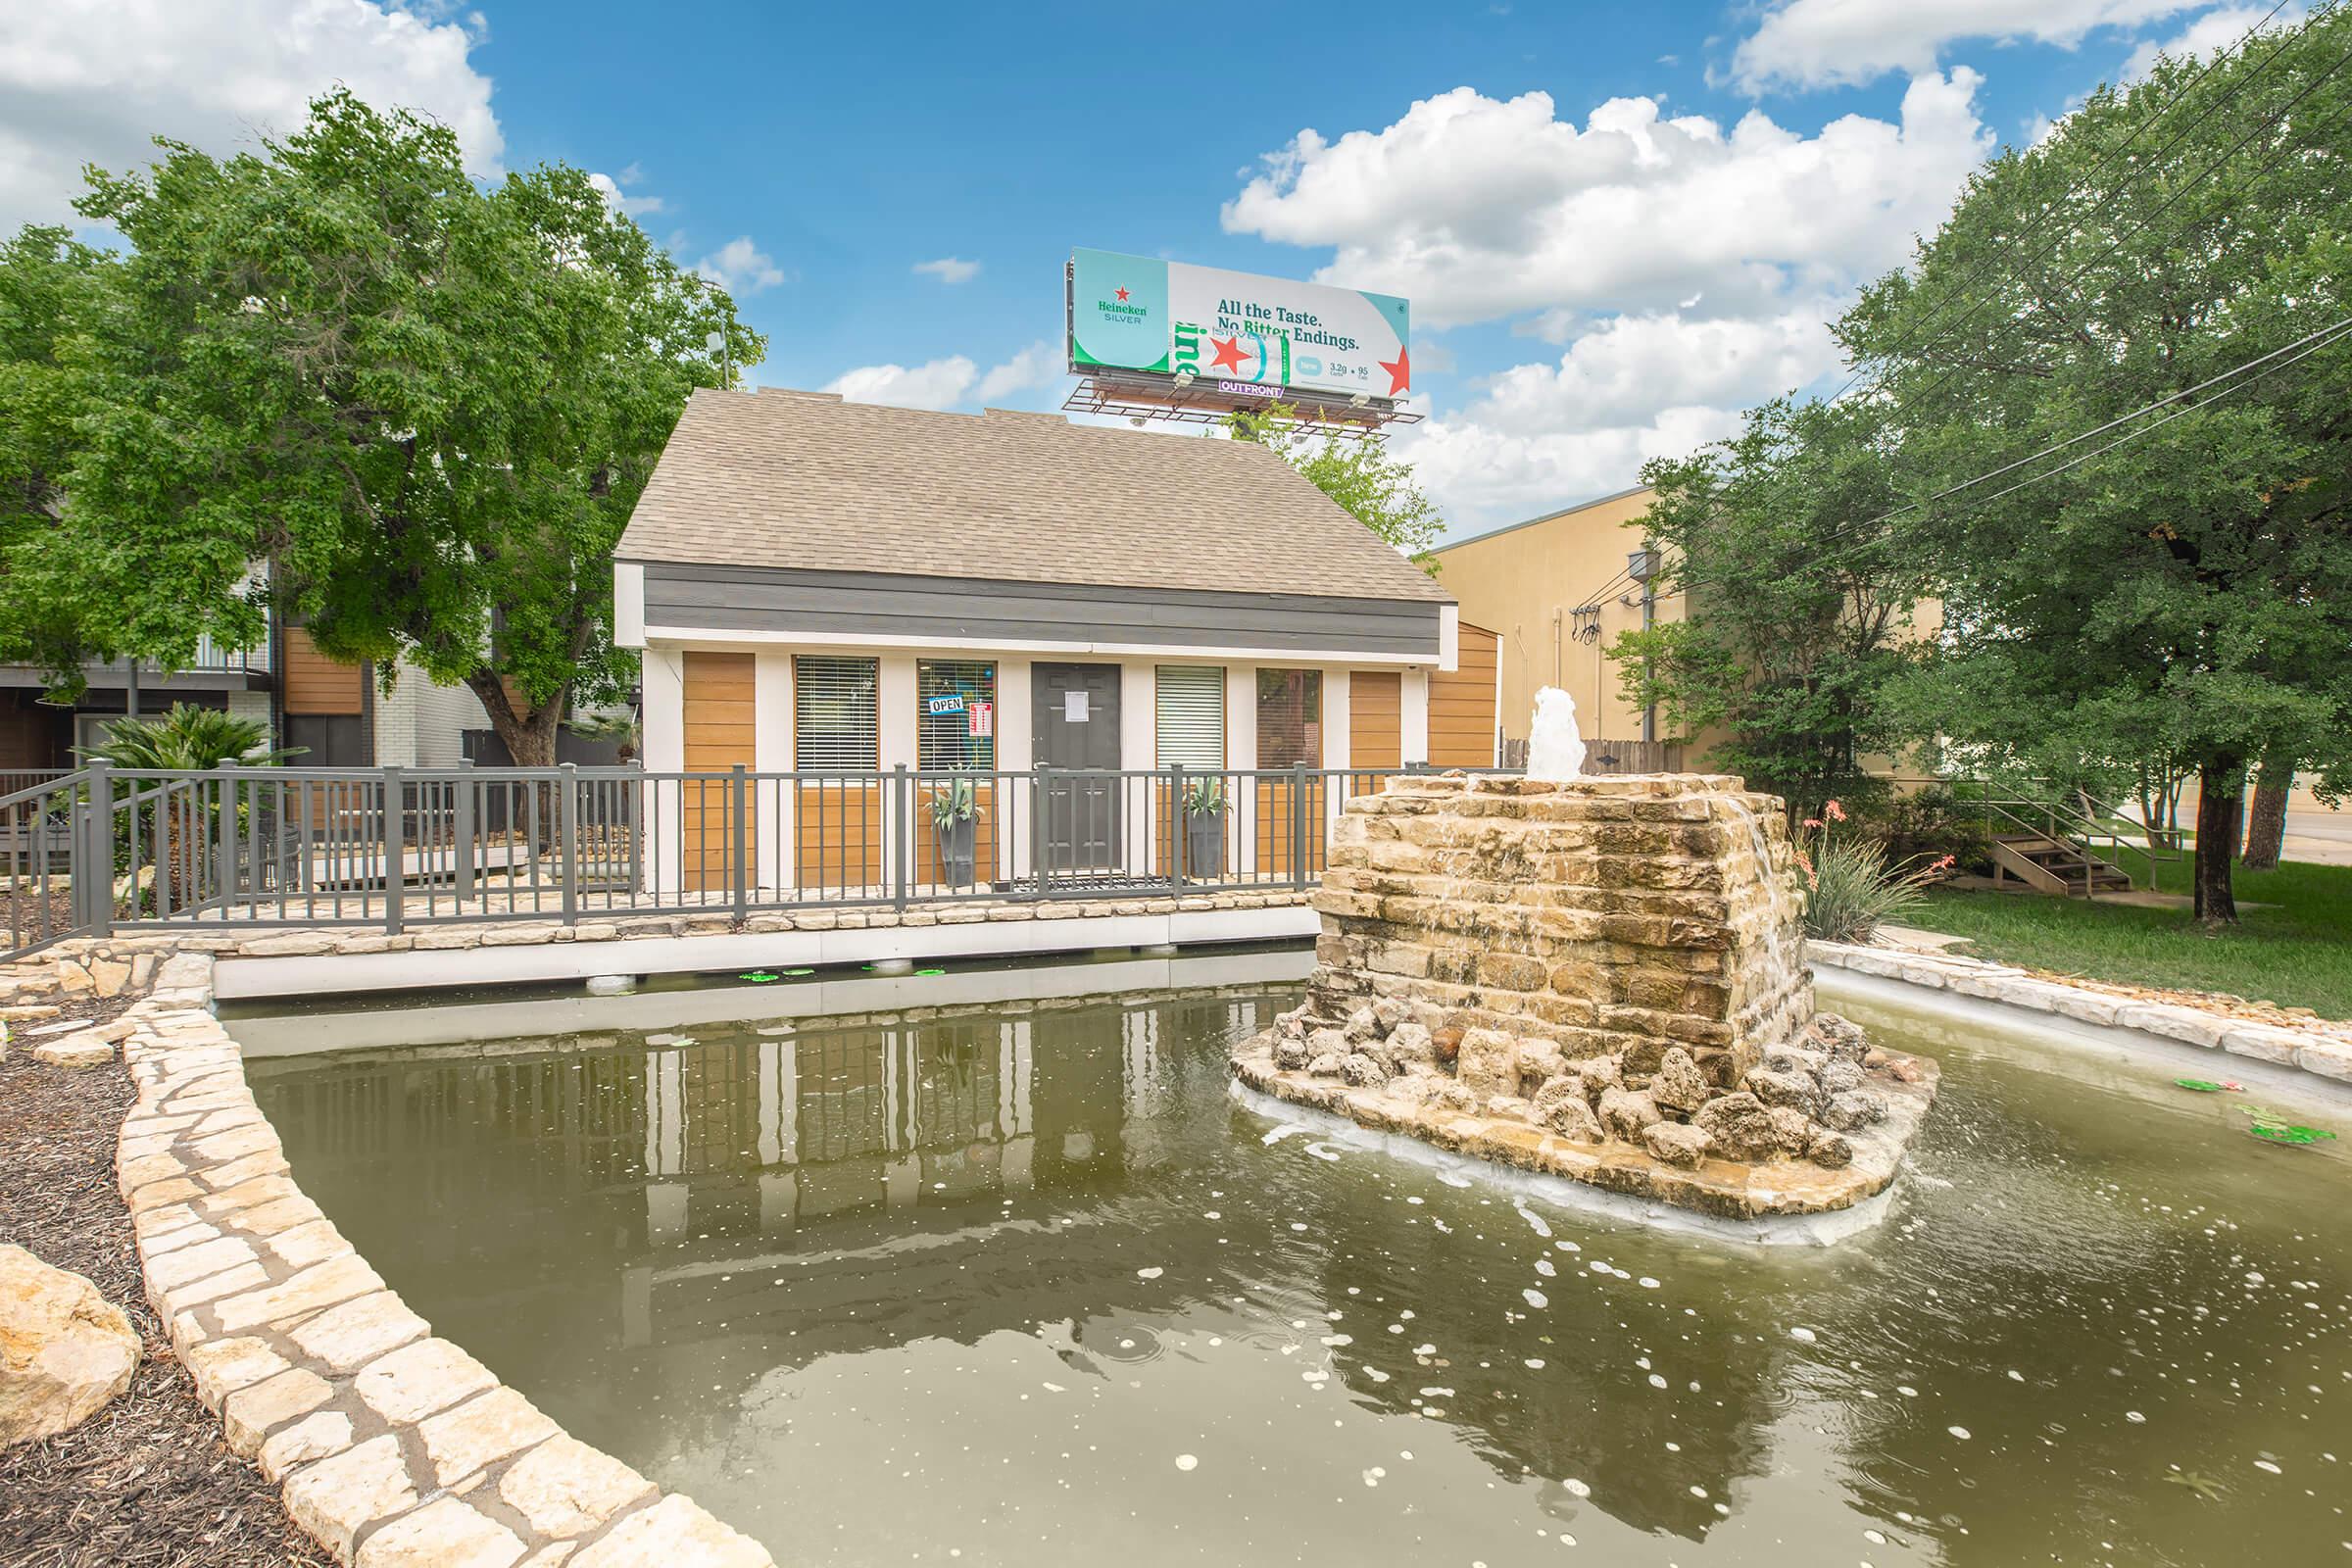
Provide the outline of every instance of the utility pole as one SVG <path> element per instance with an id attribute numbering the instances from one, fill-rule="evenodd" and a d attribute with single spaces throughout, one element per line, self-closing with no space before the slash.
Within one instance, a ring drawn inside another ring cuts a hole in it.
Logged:
<path id="1" fill-rule="evenodd" d="M 1653 542 L 1645 540 L 1641 548 L 1629 553 L 1629 575 L 1642 586 L 1642 624 L 1645 633 L 1654 626 L 1656 596 L 1654 578 L 1659 563 L 1659 554 Z M 1644 705 L 1642 738 L 1644 743 L 1654 743 L 1656 738 L 1656 706 L 1653 700 Z M 1644 666 L 1645 687 L 1652 674 L 1653 662 L 1645 656 Z"/>

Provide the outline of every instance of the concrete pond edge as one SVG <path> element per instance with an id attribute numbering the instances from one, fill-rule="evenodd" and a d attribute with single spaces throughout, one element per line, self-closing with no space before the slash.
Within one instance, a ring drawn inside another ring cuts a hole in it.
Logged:
<path id="1" fill-rule="evenodd" d="M 156 966 L 153 990 L 128 1009 L 124 1055 L 137 1095 L 120 1132 L 117 1175 L 132 1217 L 147 1293 L 205 1405 L 220 1418 L 230 1447 L 280 1486 L 287 1512 L 303 1531 L 352 1568 L 422 1568 L 429 1564 L 592 1568 L 774 1568 L 771 1554 L 678 1493 L 665 1493 L 625 1464 L 574 1439 L 458 1346 L 434 1336 L 292 1181 L 279 1140 L 246 1083 L 240 1050 L 212 1011 L 211 956 L 180 953 Z"/>
<path id="2" fill-rule="evenodd" d="M 2303 1072 L 2340 1084 L 2352 1085 L 2352 1034 L 2272 1024 L 2178 1004 L 2123 996 L 2041 977 L 2018 967 L 1948 954 L 1934 954 L 1808 940 L 1804 950 L 1809 964 L 1889 980 L 2089 1024 L 2138 1033 Z"/>

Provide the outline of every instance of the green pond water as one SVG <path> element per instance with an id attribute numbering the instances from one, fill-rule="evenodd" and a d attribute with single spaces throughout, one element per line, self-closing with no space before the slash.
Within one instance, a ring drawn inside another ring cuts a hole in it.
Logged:
<path id="1" fill-rule="evenodd" d="M 1764 1249 L 1645 1229 L 1285 1126 L 1229 1097 L 1224 1047 L 1295 1000 L 1275 986 L 834 1018 L 798 1017 L 267 1059 L 248 1066 L 303 1186 L 415 1307 L 571 1430 L 766 1542 L 783 1562 L 1230 1564 L 2279 1564 L 2352 1561 L 2352 1174 L 2341 1144 L 2297 1152 L 2255 1142 L 2237 1105 L 2257 1099 L 2352 1134 L 2352 1108 L 2269 1078 L 2245 1095 L 2198 1096 L 2171 1087 L 2184 1066 L 1824 994 L 1886 1044 L 1941 1058 L 1944 1089 L 1885 1224 L 1832 1250 Z"/>

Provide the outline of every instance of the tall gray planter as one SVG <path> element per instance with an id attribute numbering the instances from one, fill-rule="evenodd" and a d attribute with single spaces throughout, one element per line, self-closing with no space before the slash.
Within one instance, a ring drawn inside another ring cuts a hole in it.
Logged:
<path id="1" fill-rule="evenodd" d="M 1221 877 L 1223 870 L 1225 836 L 1224 831 L 1225 819 L 1223 811 L 1196 812 L 1187 811 L 1186 817 L 1188 876 L 1203 880 L 1211 880 Z"/>
<path id="2" fill-rule="evenodd" d="M 942 884 L 959 888 L 972 886 L 976 881 L 976 858 L 977 818 L 966 817 L 950 821 L 943 826 L 935 822 L 935 853 Z"/>

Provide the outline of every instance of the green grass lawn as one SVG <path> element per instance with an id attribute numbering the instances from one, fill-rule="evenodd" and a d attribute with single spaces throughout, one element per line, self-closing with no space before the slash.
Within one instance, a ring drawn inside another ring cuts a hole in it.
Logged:
<path id="1" fill-rule="evenodd" d="M 2352 868 L 2288 862 L 2273 873 L 2238 871 L 2234 881 L 2242 924 L 2227 934 L 2207 935 L 2184 910 L 2133 907 L 2082 900 L 1982 891 L 1937 890 L 1902 923 L 1970 938 L 1972 956 L 2106 981 L 2219 992 L 2311 1009 L 2328 1018 L 2352 1020 Z M 2188 892 L 2188 866 L 2177 861 L 2155 866 L 2156 887 L 2171 894 Z M 2148 870 L 2144 858 L 2127 866 L 2145 883 Z M 2246 910 L 2247 902 L 2273 906 Z"/>

